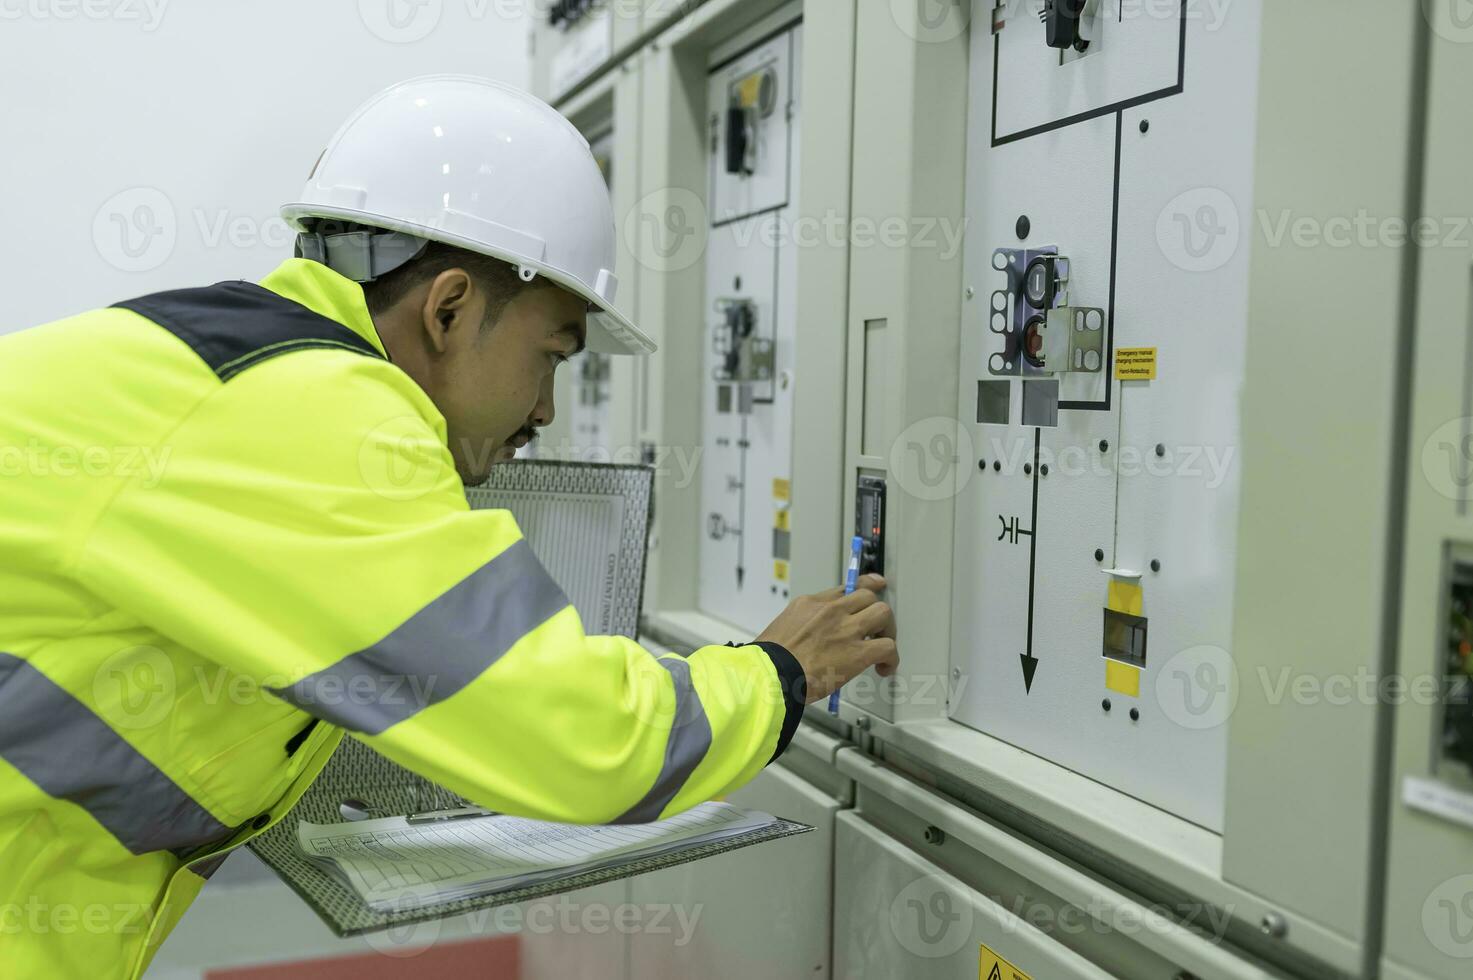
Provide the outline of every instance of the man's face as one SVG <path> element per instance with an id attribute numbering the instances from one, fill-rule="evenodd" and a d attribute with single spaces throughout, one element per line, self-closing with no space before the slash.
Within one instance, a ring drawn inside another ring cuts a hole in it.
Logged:
<path id="1" fill-rule="evenodd" d="M 555 417 L 553 379 L 558 366 L 582 350 L 586 334 L 587 302 L 555 285 L 541 284 L 522 289 L 492 326 L 480 327 L 477 318 L 485 313 L 484 296 L 474 300 L 464 312 L 477 329 L 453 331 L 436 369 L 437 390 L 430 393 L 447 421 L 449 446 L 461 479 L 469 485 L 485 481 L 493 465 L 509 459 Z"/>

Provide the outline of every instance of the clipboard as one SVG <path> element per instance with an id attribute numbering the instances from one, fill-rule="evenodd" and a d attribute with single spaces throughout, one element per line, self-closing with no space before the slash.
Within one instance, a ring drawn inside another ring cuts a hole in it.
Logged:
<path id="1" fill-rule="evenodd" d="M 649 466 L 532 460 L 518 460 L 496 466 L 486 484 L 466 490 L 470 507 L 510 509 L 535 553 L 572 602 L 590 634 L 637 636 L 655 471 Z M 458 808 L 466 803 L 457 795 L 396 764 L 355 739 L 347 738 L 287 817 L 246 845 L 342 938 L 529 900 L 659 870 L 754 844 L 812 831 L 813 827 L 785 820 L 743 835 L 465 899 L 392 911 L 376 911 L 366 906 L 348 886 L 310 861 L 299 849 L 295 831 L 299 822 L 330 823 L 341 821 L 339 806 L 344 800 L 361 801 L 386 814 L 400 815 Z"/>

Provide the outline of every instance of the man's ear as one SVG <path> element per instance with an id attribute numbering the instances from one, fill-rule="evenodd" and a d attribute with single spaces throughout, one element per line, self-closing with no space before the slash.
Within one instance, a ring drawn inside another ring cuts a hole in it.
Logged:
<path id="1" fill-rule="evenodd" d="M 471 325 L 470 308 L 473 293 L 471 276 L 464 270 L 453 268 L 440 273 L 430 282 L 421 310 L 421 322 L 429 343 L 435 352 L 444 353 L 449 345 L 453 332 Z"/>

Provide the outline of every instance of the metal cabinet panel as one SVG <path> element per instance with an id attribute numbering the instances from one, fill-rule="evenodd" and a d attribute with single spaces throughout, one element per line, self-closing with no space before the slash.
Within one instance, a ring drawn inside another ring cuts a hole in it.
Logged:
<path id="1" fill-rule="evenodd" d="M 1470 424 L 1473 413 L 1473 251 L 1468 230 L 1473 208 L 1473 185 L 1467 165 L 1473 146 L 1465 99 L 1473 78 L 1473 33 L 1454 5 L 1427 5 L 1431 31 L 1427 38 L 1426 131 L 1419 215 L 1429 236 L 1418 254 L 1410 431 L 1405 469 L 1407 513 L 1397 672 L 1409 693 L 1397 700 L 1387 863 L 1382 976 L 1391 980 L 1449 980 L 1473 975 L 1473 827 L 1406 804 L 1404 795 L 1408 779 L 1434 787 L 1425 794 L 1434 800 L 1441 793 L 1468 806 L 1473 779 L 1464 748 L 1461 765 L 1444 755 L 1457 742 L 1444 726 L 1443 699 L 1456 702 L 1460 685 L 1452 682 L 1446 659 L 1460 640 L 1450 629 L 1454 611 L 1449 578 L 1453 558 L 1467 560 L 1473 538 Z M 1426 696 L 1441 687 L 1442 697 Z"/>
<path id="2" fill-rule="evenodd" d="M 630 903 L 642 908 L 669 906 L 669 931 L 642 930 L 630 935 L 630 978 L 695 977 L 716 980 L 825 978 L 829 976 L 830 909 L 834 821 L 840 803 L 780 767 L 774 765 L 729 798 L 730 802 L 814 825 L 816 831 L 632 879 Z"/>
<path id="3" fill-rule="evenodd" d="M 1045 980 L 1107 980 L 1109 975 L 1022 920 L 849 812 L 838 814 L 835 837 L 834 920 L 834 976 L 852 980 L 890 980 L 901 977 L 924 977 L 930 980 L 975 980 L 979 975 L 979 962 L 984 945 L 1028 976 Z"/>

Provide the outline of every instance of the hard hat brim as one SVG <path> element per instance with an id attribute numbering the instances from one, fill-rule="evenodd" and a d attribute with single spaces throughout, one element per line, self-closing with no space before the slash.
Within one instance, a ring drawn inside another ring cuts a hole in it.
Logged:
<path id="1" fill-rule="evenodd" d="M 605 301 L 589 284 L 534 259 L 427 226 L 372 213 L 300 202 L 284 205 L 279 212 L 296 231 L 306 231 L 306 219 L 323 218 L 347 221 L 391 231 L 398 231 L 506 261 L 511 264 L 528 268 L 587 301 L 590 305 L 586 349 L 593 352 L 614 355 L 650 355 L 658 349 L 653 340 L 613 306 Z"/>

